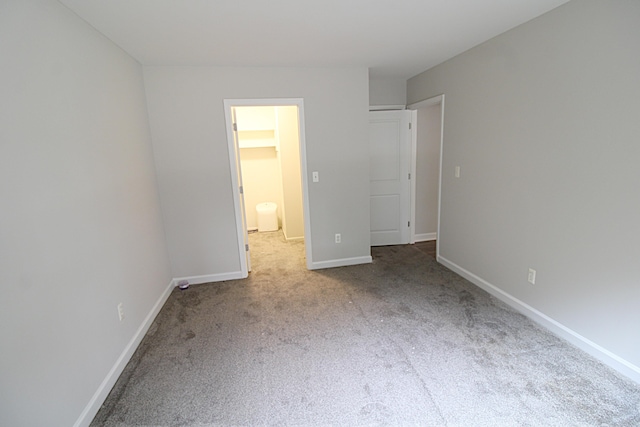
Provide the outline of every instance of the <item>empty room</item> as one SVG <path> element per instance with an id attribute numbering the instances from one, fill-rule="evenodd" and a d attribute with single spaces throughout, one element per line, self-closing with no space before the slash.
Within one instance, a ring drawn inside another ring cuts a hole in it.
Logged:
<path id="1" fill-rule="evenodd" d="M 507 426 L 640 426 L 640 195 L 640 2 L 634 0 L 328 1 L 134 0 L 0 0 L 0 278 L 4 287 L 0 315 L 0 426 L 179 426 L 332 425 Z"/>

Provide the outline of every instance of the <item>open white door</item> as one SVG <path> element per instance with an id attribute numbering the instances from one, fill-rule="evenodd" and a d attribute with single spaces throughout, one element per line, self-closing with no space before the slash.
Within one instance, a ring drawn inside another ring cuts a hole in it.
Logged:
<path id="1" fill-rule="evenodd" d="M 371 231 L 371 246 L 406 244 L 410 242 L 410 231 L 411 201 L 410 197 L 411 183 L 410 179 L 411 147 L 410 127 L 411 111 L 402 110 L 400 111 L 370 111 L 369 116 L 370 176 L 370 209 Z"/>
<path id="2" fill-rule="evenodd" d="M 249 240 L 248 237 L 248 229 L 247 225 L 245 205 L 241 166 L 238 138 L 238 132 L 235 107 L 231 107 L 231 116 L 233 125 L 233 143 L 235 155 L 238 190 L 241 215 L 245 256 L 247 272 L 251 271 Z"/>

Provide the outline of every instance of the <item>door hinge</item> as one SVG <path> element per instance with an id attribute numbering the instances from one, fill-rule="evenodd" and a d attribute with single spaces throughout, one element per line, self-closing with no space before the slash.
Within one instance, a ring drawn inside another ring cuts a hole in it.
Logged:
<path id="1" fill-rule="evenodd" d="M 408 174 L 408 179 L 411 180 L 411 173 Z"/>
<path id="2" fill-rule="evenodd" d="M 239 189 L 239 193 L 242 194 L 243 194 L 243 186 L 240 186 Z"/>
<path id="3" fill-rule="evenodd" d="M 233 123 L 233 131 L 237 131 L 238 130 L 237 127 L 237 123 Z"/>
<path id="4" fill-rule="evenodd" d="M 408 227 L 410 227 L 410 221 L 408 221 Z"/>
<path id="5" fill-rule="evenodd" d="M 245 244 L 245 251 L 247 251 L 248 253 L 249 249 L 249 245 L 247 244 Z"/>
<path id="6" fill-rule="evenodd" d="M 412 124 L 413 123 L 409 122 L 409 129 L 412 129 Z"/>

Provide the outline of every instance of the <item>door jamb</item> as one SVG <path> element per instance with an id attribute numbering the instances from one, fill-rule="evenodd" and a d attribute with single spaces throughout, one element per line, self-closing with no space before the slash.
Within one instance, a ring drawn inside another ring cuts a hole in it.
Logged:
<path id="1" fill-rule="evenodd" d="M 410 229 L 409 244 L 415 244 L 415 233 L 416 211 L 416 198 L 417 192 L 416 188 L 417 168 L 417 110 L 409 110 L 411 114 L 410 121 L 411 130 L 410 131 L 411 144 L 410 149 L 410 174 L 411 178 L 410 183 Z"/>
<path id="2" fill-rule="evenodd" d="M 298 106 L 298 116 L 301 172 L 302 186 L 305 251 L 307 269 L 310 269 L 313 262 L 310 220 L 309 197 L 307 172 L 304 107 L 303 98 L 272 98 L 268 99 L 223 99 L 226 126 L 233 195 L 240 264 L 242 277 L 248 277 L 248 268 L 244 251 L 244 230 L 245 226 L 240 204 L 239 184 L 237 178 L 237 161 L 235 153 L 231 107 L 254 106 Z"/>

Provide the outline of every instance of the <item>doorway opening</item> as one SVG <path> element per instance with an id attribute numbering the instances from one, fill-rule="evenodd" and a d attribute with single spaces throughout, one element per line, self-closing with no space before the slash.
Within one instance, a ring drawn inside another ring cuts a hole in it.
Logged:
<path id="1" fill-rule="evenodd" d="M 412 135 L 412 176 L 416 177 L 412 182 L 412 198 L 415 202 L 412 206 L 413 242 L 421 244 L 421 249 L 438 259 L 440 246 L 440 226 L 443 136 L 444 124 L 444 104 L 445 98 L 444 94 L 406 106 L 412 112 L 412 121 L 415 125 Z"/>
<path id="2" fill-rule="evenodd" d="M 309 268 L 311 243 L 308 216 L 308 194 L 306 182 L 306 157 L 304 133 L 303 99 L 224 100 L 229 148 L 241 270 L 243 278 L 247 276 L 252 267 L 251 259 L 265 254 L 264 241 L 270 232 L 269 240 L 275 243 L 275 234 L 284 236 L 283 242 L 290 242 L 298 246 L 303 245 L 307 268 Z M 260 251 L 252 251 L 251 240 L 262 243 Z M 268 250 L 275 251 L 284 246 L 267 244 Z"/>

